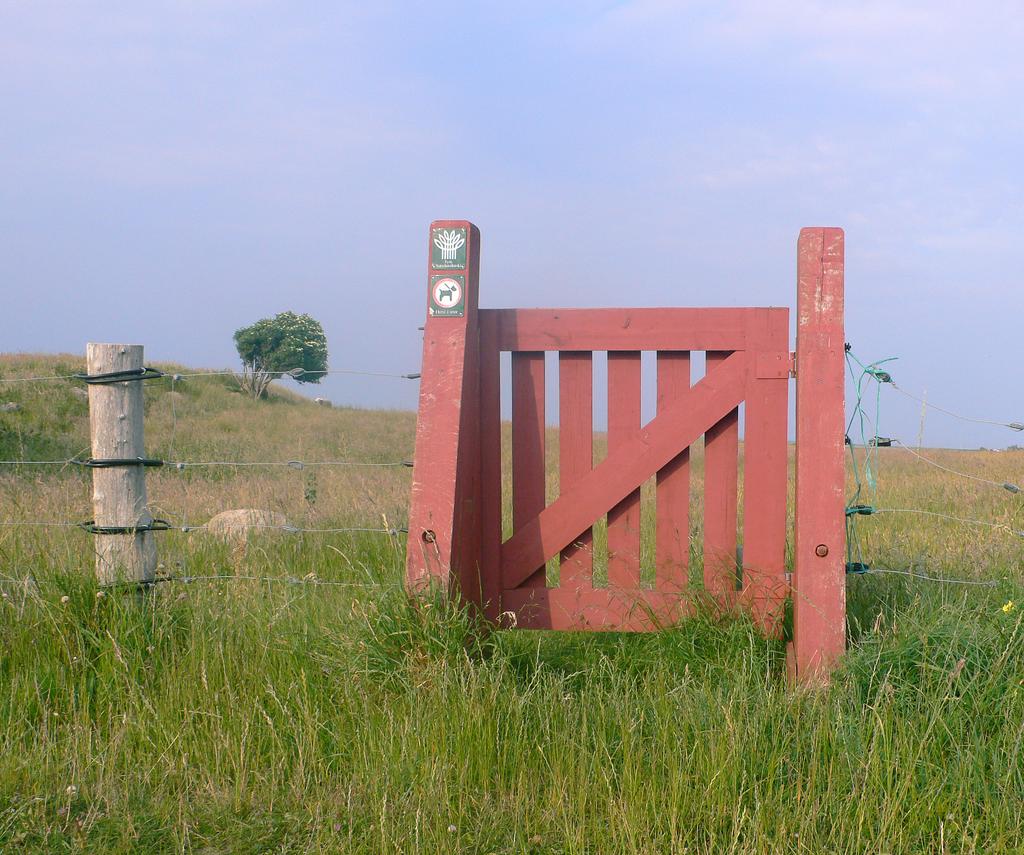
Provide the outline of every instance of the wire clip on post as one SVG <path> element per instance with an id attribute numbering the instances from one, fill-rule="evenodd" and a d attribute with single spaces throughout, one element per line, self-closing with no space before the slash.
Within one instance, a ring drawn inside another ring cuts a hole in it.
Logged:
<path id="1" fill-rule="evenodd" d="M 143 367 L 138 369 L 133 369 L 90 375 L 86 373 L 77 373 L 71 376 L 75 379 L 83 381 L 88 385 L 104 385 L 122 382 L 155 379 L 166 376 L 163 371 L 149 367 Z"/>
<path id="2" fill-rule="evenodd" d="M 132 526 L 104 526 L 96 525 L 93 519 L 77 524 L 85 531 L 94 535 L 131 535 L 151 531 L 167 531 L 175 528 L 169 521 L 154 518 L 151 522 Z"/>
<path id="3" fill-rule="evenodd" d="M 876 436 L 869 439 L 868 444 L 869 447 L 874 447 L 878 448 L 883 447 L 891 447 L 893 444 L 893 439 L 888 437 Z"/>
<path id="4" fill-rule="evenodd" d="M 869 563 L 862 562 L 846 562 L 846 573 L 850 575 L 863 575 L 869 572 L 871 568 Z"/>
<path id="5" fill-rule="evenodd" d="M 848 506 L 845 511 L 845 515 L 848 517 L 859 515 L 863 515 L 868 516 L 874 514 L 876 510 L 875 506 L 860 504 Z"/>

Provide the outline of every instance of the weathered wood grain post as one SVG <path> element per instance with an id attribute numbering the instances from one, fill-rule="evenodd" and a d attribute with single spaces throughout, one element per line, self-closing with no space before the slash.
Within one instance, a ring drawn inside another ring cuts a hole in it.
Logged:
<path id="1" fill-rule="evenodd" d="M 792 588 L 794 619 L 794 638 L 791 663 L 800 682 L 823 681 L 845 649 L 845 476 L 844 415 L 845 370 L 844 303 L 844 232 L 837 228 L 802 228 L 798 244 L 797 362 L 795 560 Z"/>
<path id="2" fill-rule="evenodd" d="M 144 459 L 144 385 L 141 379 L 94 384 L 88 386 L 92 461 L 114 463 L 93 468 L 93 495 L 94 527 L 99 532 L 105 529 L 130 529 L 124 533 L 97 533 L 96 538 L 96 574 L 101 585 L 129 582 L 148 582 L 154 580 L 157 561 L 156 545 L 152 530 L 129 531 L 140 526 L 148 527 L 153 521 L 147 505 Z M 143 372 L 143 345 L 88 343 L 87 348 L 87 372 L 90 377 L 126 371 Z"/>

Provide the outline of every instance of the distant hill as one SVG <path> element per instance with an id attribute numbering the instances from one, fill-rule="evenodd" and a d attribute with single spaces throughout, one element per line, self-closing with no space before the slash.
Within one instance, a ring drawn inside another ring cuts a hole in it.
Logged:
<path id="1" fill-rule="evenodd" d="M 242 392 L 234 376 L 210 374 L 173 381 L 169 376 L 145 383 L 146 433 L 147 454 L 168 459 L 286 460 L 291 459 L 335 459 L 345 456 L 388 461 L 412 455 L 415 414 L 403 411 L 378 411 L 347 407 L 323 407 L 302 395 L 272 383 L 267 400 L 254 401 Z M 89 433 L 86 386 L 78 380 L 65 379 L 33 382 L 0 382 L 0 460 L 59 460 L 75 456 L 88 457 Z M 84 371 L 83 357 L 65 354 L 0 354 L 0 381 L 18 378 L 65 376 Z M 198 370 L 172 363 L 153 363 L 165 373 L 195 374 Z"/>

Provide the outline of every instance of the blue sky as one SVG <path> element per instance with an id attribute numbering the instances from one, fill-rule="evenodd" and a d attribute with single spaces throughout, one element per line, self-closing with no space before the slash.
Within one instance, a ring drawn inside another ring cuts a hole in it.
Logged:
<path id="1" fill-rule="evenodd" d="M 86 340 L 144 342 L 149 357 L 208 367 L 234 366 L 233 329 L 279 310 L 308 311 L 324 322 L 334 367 L 403 372 L 418 370 L 427 224 L 434 218 L 467 217 L 483 230 L 482 305 L 793 305 L 796 233 L 804 225 L 838 225 L 847 230 L 847 335 L 862 360 L 899 356 L 891 371 L 902 386 L 941 405 L 977 416 L 1024 422 L 1024 385 L 1019 376 L 1024 279 L 1021 269 L 1024 10 L 1016 3 L 737 2 L 409 3 L 192 2 L 62 3 L 0 1 L 0 351 L 83 351 Z M 321 392 L 339 403 L 414 408 L 415 383 L 332 376 Z M 1023 437 L 1003 429 L 961 424 L 936 413 L 927 418 L 927 444 L 1002 447 Z M 915 440 L 920 408 L 890 393 L 884 400 L 883 432 Z"/>

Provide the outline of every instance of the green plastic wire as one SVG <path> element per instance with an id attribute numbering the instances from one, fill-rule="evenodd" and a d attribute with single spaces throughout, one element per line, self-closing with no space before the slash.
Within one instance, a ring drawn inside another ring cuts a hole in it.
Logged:
<path id="1" fill-rule="evenodd" d="M 877 499 L 877 450 L 879 443 L 878 427 L 880 423 L 881 391 L 883 385 L 891 385 L 897 389 L 891 375 L 880 367 L 896 359 L 892 357 L 865 364 L 858 359 L 847 345 L 846 362 L 856 395 L 846 432 L 846 441 L 849 446 L 855 484 L 855 489 L 846 506 L 845 513 L 848 573 L 851 566 L 869 569 L 863 560 L 862 547 L 856 517 L 887 513 L 904 513 L 921 514 L 966 524 L 984 526 L 1005 531 L 1019 537 L 1024 537 L 1024 530 L 1016 530 L 1005 524 L 963 518 L 945 513 L 921 509 L 881 508 L 875 506 Z M 893 438 L 891 444 L 897 444 L 923 462 L 952 474 L 987 483 L 1015 493 L 1022 492 L 1016 484 L 994 481 L 954 470 L 916 452 Z M 859 427 L 860 443 L 864 448 L 863 467 L 859 466 L 851 433 L 855 424 Z M 873 380 L 875 384 L 875 407 L 873 420 L 866 411 L 864 405 L 869 385 Z M 958 581 L 926 576 L 909 572 L 903 574 L 938 581 Z M 870 491 L 871 504 L 859 504 L 865 490 Z M 871 423 L 871 442 L 864 422 Z M 878 572 L 904 572 L 895 570 L 878 568 Z M 1008 427 L 1018 429 L 1017 423 L 1004 423 Z M 852 560 L 856 553 L 857 561 Z"/>
<path id="2" fill-rule="evenodd" d="M 860 502 L 866 484 L 873 502 L 877 495 L 877 482 L 875 456 L 877 452 L 878 431 L 881 403 L 881 385 L 891 381 L 891 375 L 879 367 L 898 358 L 887 358 L 864 365 L 848 347 L 845 353 L 847 366 L 857 395 L 846 430 L 856 489 L 846 504 L 847 562 L 852 564 L 855 552 L 858 564 L 864 565 L 861 540 L 857 526 L 856 514 L 849 513 L 849 509 Z M 861 446 L 865 449 L 862 478 L 851 435 L 855 421 L 859 429 Z M 873 420 L 869 417 L 864 408 L 864 399 L 867 386 L 872 380 L 875 384 L 875 410 Z M 873 426 L 873 442 L 869 442 L 865 421 Z M 854 367 L 854 361 L 860 370 L 859 375 Z"/>
<path id="3" fill-rule="evenodd" d="M 854 469 L 857 486 L 857 491 L 850 504 L 856 503 L 860 496 L 864 482 L 869 487 L 873 500 L 877 493 L 876 462 L 878 434 L 877 427 L 879 423 L 881 403 L 881 387 L 883 383 L 890 382 L 891 376 L 879 367 L 898 358 L 890 357 L 865 365 L 851 351 L 846 350 L 846 360 L 856 391 L 856 398 L 846 433 L 848 437 L 855 421 L 858 423 L 861 444 L 865 449 L 863 483 L 860 479 L 855 462 Z M 868 416 L 863 407 L 866 385 L 872 381 L 875 381 L 875 410 L 873 420 Z M 865 422 L 869 422 L 874 426 L 873 443 L 869 443 Z M 859 376 L 855 371 L 852 362 L 856 362 L 860 370 Z M 851 455 L 853 455 L 853 448 L 851 443 Z"/>

